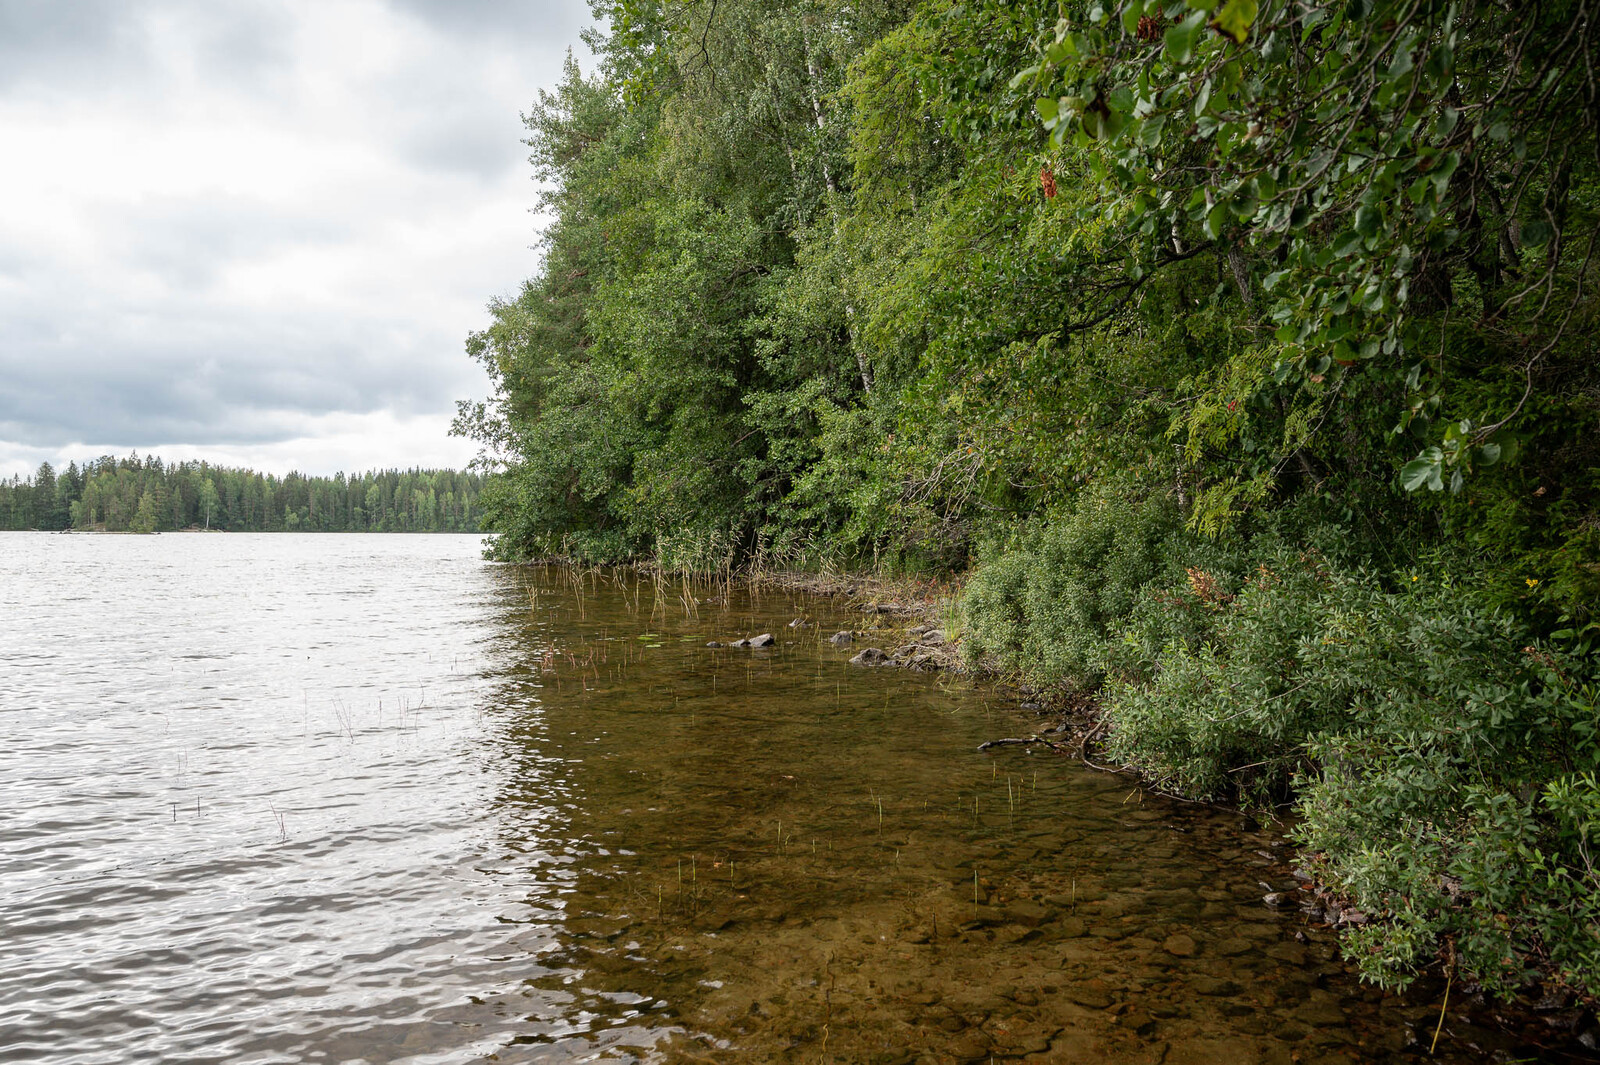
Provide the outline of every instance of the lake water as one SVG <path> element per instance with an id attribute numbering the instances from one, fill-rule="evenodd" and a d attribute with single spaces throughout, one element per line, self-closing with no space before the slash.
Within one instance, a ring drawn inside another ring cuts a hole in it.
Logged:
<path id="1" fill-rule="evenodd" d="M 991 694 L 936 675 L 854 668 L 822 636 L 868 623 L 838 602 L 486 564 L 475 537 L 261 534 L 130 536 L 0 534 L 0 1060 L 45 1062 L 910 1061 L 1238 1062 L 1421 1061 L 1439 1006 L 1390 998 L 1355 984 L 1328 935 L 1260 904 L 1263 887 L 1290 883 L 1282 841 L 1223 812 L 1164 801 L 1050 753 L 975 750 L 979 741 L 1037 728 Z M 1485 1061 L 1507 1038 L 1452 1015 L 1437 1058 Z M 705 642 L 767 630 L 780 637 L 770 650 L 707 649 Z"/>

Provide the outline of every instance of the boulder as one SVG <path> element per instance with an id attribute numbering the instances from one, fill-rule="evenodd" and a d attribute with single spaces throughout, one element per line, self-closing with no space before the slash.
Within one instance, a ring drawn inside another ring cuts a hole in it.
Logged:
<path id="1" fill-rule="evenodd" d="M 883 650 L 873 647 L 869 647 L 864 649 L 849 660 L 851 665 L 875 667 L 893 665 L 892 660 Z"/>
<path id="2" fill-rule="evenodd" d="M 920 642 L 928 646 L 943 646 L 947 641 L 947 635 L 943 630 L 937 629 L 933 629 L 925 632 L 920 636 Z"/>
<path id="3" fill-rule="evenodd" d="M 754 648 L 758 648 L 769 647 L 775 643 L 775 637 L 769 633 L 764 633 L 753 637 L 747 641 L 747 646 Z"/>
<path id="4" fill-rule="evenodd" d="M 852 633 L 848 631 L 839 631 L 829 638 L 829 642 L 834 645 L 841 647 L 851 645 L 854 641 L 854 637 Z"/>

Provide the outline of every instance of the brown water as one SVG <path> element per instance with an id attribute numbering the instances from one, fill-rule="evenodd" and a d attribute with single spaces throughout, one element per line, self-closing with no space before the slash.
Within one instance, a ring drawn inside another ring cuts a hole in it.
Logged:
<path id="1" fill-rule="evenodd" d="M 0 1059 L 66 1061 L 778 1061 L 1337 1062 L 1423 1060 L 1438 1001 L 1401 1002 L 1357 985 L 1327 934 L 1261 904 L 1262 891 L 1292 883 L 1280 839 L 1223 812 L 1163 800 L 1049 752 L 975 750 L 981 741 L 1037 727 L 984 689 L 932 675 L 856 668 L 822 637 L 866 622 L 833 601 L 651 584 L 635 577 L 487 566 L 468 537 L 291 536 L 0 537 L 0 862 Z M 1510 1042 L 1451 1011 L 1437 1059 L 1484 1062 Z M 705 642 L 768 630 L 780 638 L 771 650 L 709 649 Z"/>

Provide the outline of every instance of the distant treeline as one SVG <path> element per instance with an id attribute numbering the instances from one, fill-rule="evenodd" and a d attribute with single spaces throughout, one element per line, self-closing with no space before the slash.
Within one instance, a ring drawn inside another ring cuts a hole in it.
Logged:
<path id="1" fill-rule="evenodd" d="M 94 529 L 148 532 L 198 527 L 233 531 L 472 532 L 479 529 L 482 476 L 449 470 L 382 470 L 317 478 L 293 472 L 281 477 L 201 462 L 164 463 L 159 457 L 134 455 L 124 458 L 105 456 L 80 466 L 74 461 L 60 474 L 47 462 L 30 478 L 0 479 L 0 530 Z"/>

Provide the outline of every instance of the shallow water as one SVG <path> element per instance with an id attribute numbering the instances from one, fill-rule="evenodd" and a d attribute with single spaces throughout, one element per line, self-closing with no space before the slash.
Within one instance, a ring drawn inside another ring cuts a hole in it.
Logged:
<path id="1" fill-rule="evenodd" d="M 822 636 L 868 623 L 838 603 L 779 594 L 712 601 L 712 589 L 483 564 L 475 537 L 236 535 L 94 536 L 0 535 L 0 1061 L 512 1061 L 653 1060 L 894 1062 L 1004 1059 L 1129 1062 L 1419 1061 L 1439 1007 L 1401 1002 L 1356 985 L 1328 935 L 1260 904 L 1263 887 L 1290 883 L 1280 840 L 1218 811 L 1161 800 L 1048 752 L 976 751 L 979 741 L 1035 727 L 984 690 L 933 675 L 853 668 Z M 1484 1061 L 1505 1039 L 1452 1016 L 1436 1058 Z M 709 649 L 705 642 L 766 630 L 780 637 L 770 650 Z"/>

